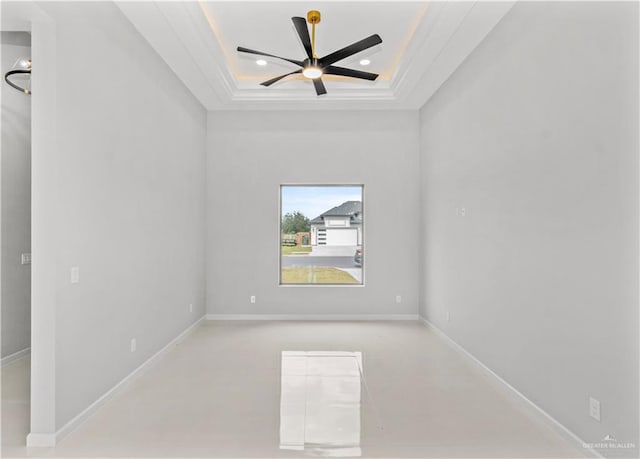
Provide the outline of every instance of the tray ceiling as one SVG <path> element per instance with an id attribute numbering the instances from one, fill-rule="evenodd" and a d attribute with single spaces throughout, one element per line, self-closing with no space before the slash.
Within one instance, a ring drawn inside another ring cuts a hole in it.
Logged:
<path id="1" fill-rule="evenodd" d="M 234 109 L 345 108 L 415 109 L 423 105 L 426 101 L 483 39 L 512 6 L 513 2 L 339 2 L 335 1 L 313 2 L 227 1 L 171 2 L 160 1 L 134 2 L 115 2 L 126 16 L 208 110 Z M 383 38 L 382 44 L 335 64 L 381 74 L 376 82 L 340 77 L 323 77 L 329 94 L 320 97 L 316 96 L 311 82 L 301 77 L 289 77 L 268 88 L 260 86 L 260 82 L 297 69 L 293 64 L 271 58 L 265 58 L 266 66 L 257 65 L 258 56 L 242 55 L 236 51 L 237 45 L 298 60 L 304 59 L 304 52 L 291 21 L 292 16 L 306 17 L 306 11 L 317 8 L 322 14 L 322 21 L 316 28 L 318 55 L 322 56 L 375 33 Z M 364 57 L 372 62 L 367 67 L 359 63 Z"/>

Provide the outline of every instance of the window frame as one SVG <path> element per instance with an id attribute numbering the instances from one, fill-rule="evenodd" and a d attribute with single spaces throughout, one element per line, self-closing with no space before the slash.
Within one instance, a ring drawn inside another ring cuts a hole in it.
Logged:
<path id="1" fill-rule="evenodd" d="M 365 266 L 366 262 L 363 260 L 361 267 L 361 282 L 356 284 L 314 283 L 282 283 L 282 250 L 281 246 L 282 224 L 282 206 L 283 188 L 290 187 L 358 187 L 361 189 L 361 199 L 362 205 L 361 214 L 362 218 L 361 231 L 361 244 L 358 246 L 364 249 L 366 242 L 366 226 L 364 217 L 367 213 L 365 208 L 366 204 L 365 192 L 366 188 L 364 183 L 353 183 L 349 182 L 343 183 L 319 183 L 315 182 L 309 183 L 281 183 L 278 187 L 278 213 L 277 236 L 277 247 L 278 253 L 277 286 L 287 288 L 314 288 L 335 287 L 340 288 L 344 287 L 349 288 L 360 288 L 365 287 L 366 278 L 365 271 Z"/>

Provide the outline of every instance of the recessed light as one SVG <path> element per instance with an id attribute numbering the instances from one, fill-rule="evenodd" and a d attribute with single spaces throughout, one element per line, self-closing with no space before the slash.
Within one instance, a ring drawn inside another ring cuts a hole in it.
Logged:
<path id="1" fill-rule="evenodd" d="M 260 60 L 256 60 L 256 64 L 260 66 L 265 66 L 267 65 L 267 61 L 262 59 L 258 59 Z"/>
<path id="2" fill-rule="evenodd" d="M 365 66 L 367 66 L 372 62 L 368 59 L 363 59 L 361 60 L 360 61 L 360 65 Z"/>

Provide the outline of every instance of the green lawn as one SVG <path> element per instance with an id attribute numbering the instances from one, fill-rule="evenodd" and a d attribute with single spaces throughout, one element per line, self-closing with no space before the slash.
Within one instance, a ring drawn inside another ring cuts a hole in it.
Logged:
<path id="1" fill-rule="evenodd" d="M 311 251 L 311 246 L 281 246 L 282 254 L 283 255 L 290 255 L 298 253 L 310 253 Z"/>
<path id="2" fill-rule="evenodd" d="M 282 284 L 358 284 L 357 280 L 347 273 L 338 269 L 330 267 L 287 267 L 282 268 L 281 277 Z"/>

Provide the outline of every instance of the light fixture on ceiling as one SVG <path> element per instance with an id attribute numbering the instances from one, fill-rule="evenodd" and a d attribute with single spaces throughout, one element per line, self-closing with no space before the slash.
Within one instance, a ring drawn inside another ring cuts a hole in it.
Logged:
<path id="1" fill-rule="evenodd" d="M 300 69 L 291 72 L 271 79 L 260 84 L 266 88 L 288 76 L 300 74 L 313 81 L 317 96 L 326 94 L 327 92 L 321 77 L 325 75 L 333 75 L 375 81 L 378 74 L 336 66 L 332 64 L 382 43 L 382 39 L 377 33 L 320 58 L 316 55 L 315 36 L 315 27 L 321 20 L 320 11 L 312 10 L 307 13 L 307 19 L 300 17 L 291 17 L 307 56 L 304 60 L 298 60 L 286 58 L 238 46 L 236 51 L 245 53 L 276 58 L 283 60 L 300 67 Z M 312 32 L 310 37 L 307 23 L 311 24 Z"/>
<path id="2" fill-rule="evenodd" d="M 363 59 L 359 61 L 360 65 L 365 66 L 367 66 L 372 62 L 368 59 Z"/>
<path id="3" fill-rule="evenodd" d="M 258 59 L 257 61 L 256 59 L 256 64 L 259 66 L 265 66 L 267 65 L 267 61 L 262 59 Z"/>
<path id="4" fill-rule="evenodd" d="M 302 72 L 303 76 L 310 79 L 316 79 L 321 77 L 323 73 L 322 69 L 316 66 L 308 65 L 310 66 L 305 67 Z"/>
<path id="5" fill-rule="evenodd" d="M 30 87 L 31 79 L 30 80 L 32 65 L 30 58 L 19 58 L 11 69 L 5 75 L 5 82 L 15 89 L 25 94 L 30 95 L 31 91 Z M 13 79 L 20 79 L 21 76 L 23 81 L 26 79 L 25 83 L 20 85 L 10 79 L 10 77 Z"/>

